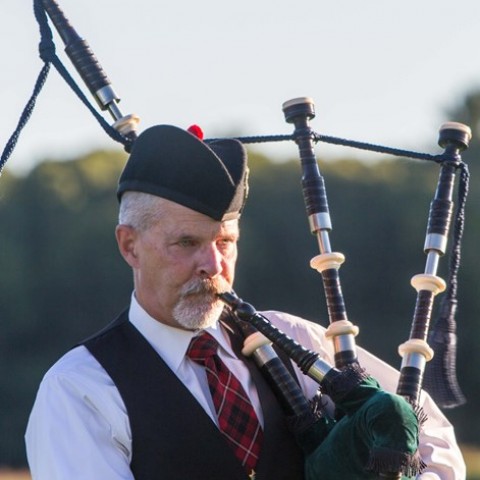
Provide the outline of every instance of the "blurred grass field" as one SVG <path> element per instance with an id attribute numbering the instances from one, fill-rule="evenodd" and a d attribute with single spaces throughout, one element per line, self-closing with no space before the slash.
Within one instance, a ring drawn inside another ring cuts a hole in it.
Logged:
<path id="1" fill-rule="evenodd" d="M 461 447 L 467 466 L 467 480 L 480 480 L 480 446 L 472 446 L 462 445 Z M 0 480 L 32 480 L 27 470 L 19 471 L 4 469 L 0 469 Z"/>
<path id="2" fill-rule="evenodd" d="M 0 479 L 3 480 L 30 480 L 31 478 L 28 472 L 29 471 L 18 471 L 6 469 L 0 469 Z"/>
<path id="3" fill-rule="evenodd" d="M 462 445 L 461 447 L 467 466 L 467 480 L 480 480 L 480 446 L 470 446 Z"/>

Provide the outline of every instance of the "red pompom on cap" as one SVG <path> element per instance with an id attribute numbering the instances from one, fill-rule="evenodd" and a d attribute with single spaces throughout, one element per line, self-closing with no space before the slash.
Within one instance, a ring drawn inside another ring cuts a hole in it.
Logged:
<path id="1" fill-rule="evenodd" d="M 204 136 L 204 134 L 202 130 L 198 125 L 194 124 L 195 125 L 191 125 L 187 130 L 187 131 L 195 136 L 201 140 L 203 140 Z"/>

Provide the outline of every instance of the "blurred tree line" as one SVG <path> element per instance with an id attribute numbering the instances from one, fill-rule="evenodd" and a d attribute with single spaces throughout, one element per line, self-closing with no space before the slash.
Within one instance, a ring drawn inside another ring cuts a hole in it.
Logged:
<path id="1" fill-rule="evenodd" d="M 23 178 L 5 172 L 0 180 L 0 372 L 2 383 L 0 398 L 0 465 L 20 466 L 25 464 L 23 433 L 39 382 L 50 365 L 68 349 L 107 323 L 128 303 L 131 292 L 131 273 L 117 251 L 114 235 L 117 214 L 116 183 L 127 156 L 120 151 L 99 151 L 72 161 L 44 161 Z M 346 262 L 341 270 L 342 285 L 350 320 L 361 328 L 357 342 L 397 368 L 401 365 L 396 346 L 408 338 L 417 293 L 410 285 L 410 277 L 425 270 L 423 247 L 428 210 L 437 182 L 439 168 L 435 163 L 387 159 L 369 165 L 347 159 L 319 163 L 326 183 L 333 224 L 331 237 L 333 249 L 346 254 Z M 242 235 L 235 288 L 240 295 L 260 309 L 285 310 L 328 325 L 321 276 L 309 267 L 309 260 L 319 253 L 316 239 L 310 235 L 300 185 L 300 167 L 297 159 L 279 164 L 252 152 L 249 201 L 242 220 Z M 480 364 L 479 348 L 480 326 L 475 313 L 480 311 L 480 296 L 477 291 L 478 274 L 475 248 L 480 237 L 479 166 L 474 163 L 480 156 L 480 143 L 476 138 L 463 158 L 469 163 L 472 175 L 459 283 L 458 340 L 458 379 L 468 401 L 466 405 L 445 413 L 455 426 L 460 443 L 480 444 L 480 418 L 476 411 L 480 379 L 476 366 Z M 472 125 L 475 135 L 480 121 L 480 94 L 471 94 L 456 113 L 456 119 Z M 445 257 L 440 263 L 439 275 L 446 279 L 448 262 Z"/>

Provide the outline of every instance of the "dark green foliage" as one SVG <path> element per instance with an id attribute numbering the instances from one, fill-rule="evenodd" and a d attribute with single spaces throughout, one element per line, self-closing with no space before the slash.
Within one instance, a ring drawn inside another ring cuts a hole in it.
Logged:
<path id="1" fill-rule="evenodd" d="M 0 315 L 1 323 L 0 346 L 0 368 L 3 393 L 0 397 L 0 464 L 24 464 L 22 436 L 38 384 L 44 372 L 57 357 L 110 319 L 127 303 L 130 290 L 130 274 L 117 251 L 114 235 L 117 208 L 115 194 L 116 181 L 124 161 L 124 155 L 98 152 L 80 160 L 69 162 L 44 162 L 23 179 L 3 177 L 0 205 L 1 228 L 0 233 Z"/>
<path id="2" fill-rule="evenodd" d="M 128 303 L 131 289 L 131 273 L 117 251 L 114 235 L 117 214 L 116 183 L 126 156 L 118 152 L 96 152 L 84 158 L 67 162 L 43 162 L 25 178 L 15 178 L 5 173 L 0 180 L 0 372 L 2 379 L 0 402 L 0 465 L 24 465 L 23 432 L 39 381 L 46 370 L 61 354 L 108 322 Z M 362 329 L 357 342 L 398 368 L 400 364 L 396 346 L 408 338 L 416 295 L 409 283 L 414 274 L 423 272 L 425 264 L 423 245 L 429 205 L 437 182 L 438 165 L 399 160 L 379 162 L 370 166 L 350 161 L 320 162 L 325 179 L 333 223 L 331 239 L 333 249 L 346 254 L 346 261 L 340 272 L 349 318 Z M 326 325 L 327 321 L 321 276 L 309 267 L 309 260 L 319 253 L 316 239 L 310 234 L 300 187 L 300 166 L 297 160 L 278 165 L 252 153 L 250 197 L 243 218 L 236 286 L 237 293 L 259 309 L 278 309 L 305 316 Z M 463 264 L 460 274 L 459 343 L 459 380 L 470 403 L 447 415 L 455 422 L 460 441 L 479 444 L 480 421 L 475 408 L 480 379 L 475 367 L 480 363 L 477 341 L 480 337 L 480 325 L 474 314 L 480 309 L 476 283 L 478 279 L 476 241 L 480 234 L 478 180 L 473 176 L 468 212 Z M 446 259 L 442 259 L 440 276 L 446 276 Z M 471 148 L 478 153 L 478 144 Z"/>

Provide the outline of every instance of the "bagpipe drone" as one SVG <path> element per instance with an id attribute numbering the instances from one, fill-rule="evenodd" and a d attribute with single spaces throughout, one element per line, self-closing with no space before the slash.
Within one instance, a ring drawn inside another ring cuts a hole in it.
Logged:
<path id="1" fill-rule="evenodd" d="M 330 325 L 325 334 L 334 343 L 335 365 L 329 365 L 316 353 L 306 349 L 273 326 L 268 319 L 230 291 L 220 295 L 245 337 L 243 354 L 252 356 L 269 381 L 283 407 L 297 439 L 306 454 L 306 479 L 354 478 L 358 479 L 411 477 L 421 472 L 424 465 L 417 451 L 419 431 L 425 418 L 419 403 L 424 374 L 427 389 L 440 406 L 450 408 L 462 404 L 465 400 L 456 380 L 455 370 L 457 283 L 469 173 L 460 153 L 468 147 L 471 136 L 470 127 L 450 121 L 439 128 L 439 145 L 445 150 L 436 156 L 320 135 L 311 129 L 309 122 L 315 117 L 314 103 L 310 98 L 303 97 L 284 102 L 283 107 L 284 119 L 295 127 L 292 135 L 235 137 L 243 143 L 294 141 L 298 147 L 302 172 L 302 190 L 311 232 L 317 239 L 320 252 L 309 264 L 322 275 Z M 348 320 L 338 271 L 344 260 L 344 255 L 332 250 L 330 239 L 332 228 L 325 185 L 315 155 L 315 145 L 318 141 L 435 162 L 440 166 L 438 184 L 430 206 L 424 250 L 427 257 L 424 272 L 414 276 L 410 283 L 418 292 L 409 339 L 398 347 L 402 360 L 396 395 L 387 393 L 359 366 L 354 339 L 359 329 Z M 41 34 L 39 52 L 44 64 L 17 127 L 5 146 L 0 162 L 0 172 L 13 151 L 23 128 L 29 119 L 52 64 L 95 117 L 107 134 L 129 152 L 136 138 L 136 129 L 139 119 L 136 115 L 123 115 L 118 106 L 119 98 L 87 42 L 77 34 L 55 0 L 34 0 L 34 10 Z M 65 51 L 101 109 L 110 113 L 114 120 L 112 126 L 93 107 L 56 55 L 49 17 L 65 45 Z M 303 372 L 319 384 L 319 397 L 313 401 L 307 400 L 290 372 L 272 347 L 272 343 L 286 354 Z M 453 239 L 450 255 L 448 283 L 437 275 L 439 260 L 446 252 L 450 235 Z M 430 326 L 434 297 L 445 290 L 439 318 L 430 333 Z M 329 395 L 340 414 L 332 419 L 322 408 L 321 394 Z M 455 179 L 459 171 L 458 204 L 454 210 Z M 425 365 L 431 360 L 430 369 Z"/>

